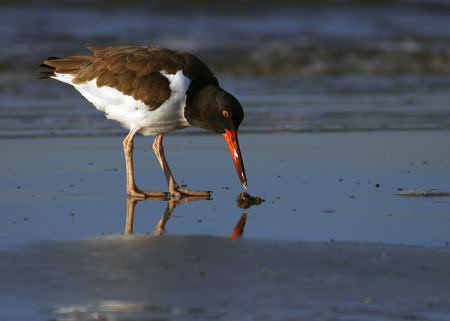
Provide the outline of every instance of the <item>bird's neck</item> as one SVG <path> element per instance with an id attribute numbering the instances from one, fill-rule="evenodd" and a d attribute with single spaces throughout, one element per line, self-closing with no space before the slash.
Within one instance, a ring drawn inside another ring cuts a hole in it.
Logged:
<path id="1" fill-rule="evenodd" d="M 214 113 L 214 108 L 217 104 L 216 97 L 217 93 L 223 90 L 218 86 L 214 85 L 210 85 L 202 88 L 196 91 L 189 93 L 186 98 L 186 106 L 184 111 L 184 115 L 190 126 L 197 127 L 212 131 L 217 131 L 212 128 L 209 128 L 208 124 L 211 117 L 215 117 L 213 111 Z"/>

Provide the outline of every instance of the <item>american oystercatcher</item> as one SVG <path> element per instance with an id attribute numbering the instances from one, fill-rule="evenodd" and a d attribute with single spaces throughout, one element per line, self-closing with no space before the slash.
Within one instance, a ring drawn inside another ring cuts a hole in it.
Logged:
<path id="1" fill-rule="evenodd" d="M 237 131 L 244 117 L 244 112 L 238 100 L 220 87 L 217 78 L 205 64 L 192 54 L 158 47 L 146 47 L 122 46 L 121 47 L 91 48 L 92 56 L 71 56 L 63 58 L 50 57 L 41 64 L 42 70 L 40 74 L 41 78 L 52 78 L 71 85 L 108 118 L 117 121 L 129 131 L 123 142 L 126 164 L 126 188 L 128 196 L 141 199 L 165 196 L 164 192 L 144 192 L 137 188 L 134 178 L 133 161 L 133 139 L 138 132 L 145 136 L 156 135 L 153 144 L 153 148 L 168 182 L 169 193 L 173 196 L 179 198 L 183 196 L 210 196 L 210 191 L 199 191 L 180 188 L 173 176 L 164 154 L 163 144 L 163 135 L 178 129 L 193 126 L 224 135 L 230 150 L 233 161 L 242 185 L 247 188 L 247 181 L 238 141 Z"/>

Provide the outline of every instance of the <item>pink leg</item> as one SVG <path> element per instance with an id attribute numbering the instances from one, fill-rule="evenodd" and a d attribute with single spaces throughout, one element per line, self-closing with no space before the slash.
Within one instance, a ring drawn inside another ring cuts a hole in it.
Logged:
<path id="1" fill-rule="evenodd" d="M 153 144 L 153 148 L 156 156 L 166 177 L 169 189 L 170 194 L 175 198 L 179 199 L 185 196 L 189 196 L 210 197 L 212 192 L 204 190 L 193 190 L 180 188 L 176 182 L 173 176 L 164 154 L 164 150 L 162 142 L 163 140 L 163 134 L 160 134 L 155 137 Z"/>
<path id="2" fill-rule="evenodd" d="M 124 152 L 125 156 L 126 166 L 126 185 L 127 195 L 130 197 L 140 199 L 145 199 L 150 197 L 163 198 L 167 197 L 167 193 L 163 192 L 144 192 L 138 189 L 135 183 L 134 177 L 133 156 L 133 140 L 136 133 L 136 130 L 131 130 L 128 134 L 123 141 Z"/>

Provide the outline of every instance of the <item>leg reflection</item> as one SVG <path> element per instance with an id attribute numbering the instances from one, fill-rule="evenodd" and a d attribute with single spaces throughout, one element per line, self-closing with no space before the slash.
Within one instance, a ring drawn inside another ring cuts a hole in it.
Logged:
<path id="1" fill-rule="evenodd" d="M 196 201 L 206 200 L 210 200 L 209 194 L 208 196 L 190 196 L 182 197 L 179 199 L 172 198 L 167 201 L 167 205 L 165 210 L 161 218 L 155 226 L 153 233 L 156 237 L 162 235 L 165 231 L 165 227 L 167 222 L 170 218 L 173 212 L 177 205 L 184 202 L 185 203 Z M 125 229 L 124 234 L 129 235 L 133 234 L 134 220 L 134 214 L 136 206 L 139 201 L 156 201 L 154 200 L 163 201 L 167 199 L 165 197 L 157 198 L 157 197 L 146 199 L 139 199 L 128 196 L 126 204 L 126 216 Z"/>
<path id="2" fill-rule="evenodd" d="M 126 219 L 124 235 L 129 235 L 133 234 L 134 216 L 134 210 L 138 200 L 134 198 L 131 198 L 127 197 L 126 208 Z"/>
<path id="3" fill-rule="evenodd" d="M 164 213 L 161 218 L 155 226 L 153 233 L 155 236 L 159 236 L 163 235 L 165 231 L 165 227 L 167 222 L 170 218 L 174 209 L 180 203 L 174 199 L 170 199 L 167 203 L 166 209 L 165 209 Z"/>

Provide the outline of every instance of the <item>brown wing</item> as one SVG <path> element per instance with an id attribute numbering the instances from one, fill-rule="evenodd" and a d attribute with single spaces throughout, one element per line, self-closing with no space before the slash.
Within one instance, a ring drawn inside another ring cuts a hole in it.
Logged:
<path id="1" fill-rule="evenodd" d="M 97 86 L 107 86 L 116 88 L 123 93 L 143 102 L 152 110 L 158 108 L 163 102 L 169 98 L 171 93 L 168 79 L 159 72 L 163 71 L 166 73 L 173 74 L 180 70 L 191 79 L 190 91 L 211 84 L 218 85 L 217 80 L 208 67 L 197 58 L 190 54 L 157 47 L 135 47 L 123 46 L 121 47 L 97 48 L 89 48 L 94 56 L 76 56 L 59 59 L 45 60 L 44 65 L 52 67 L 56 73 L 69 73 L 75 76 L 73 83 L 83 83 L 96 78 Z"/>

